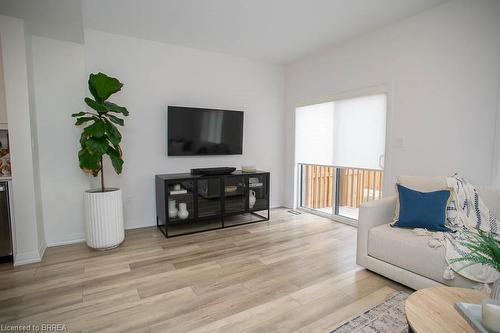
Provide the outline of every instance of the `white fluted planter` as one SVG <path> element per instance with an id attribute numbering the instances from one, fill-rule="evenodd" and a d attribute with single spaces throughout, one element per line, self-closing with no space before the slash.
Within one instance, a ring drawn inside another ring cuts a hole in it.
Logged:
<path id="1" fill-rule="evenodd" d="M 91 248 L 101 250 L 111 249 L 117 247 L 123 242 L 124 238 L 123 206 L 122 201 L 122 193 L 120 189 L 106 189 L 105 193 L 98 190 L 91 190 L 84 192 L 84 203 L 86 231 L 86 239 L 87 245 Z"/>

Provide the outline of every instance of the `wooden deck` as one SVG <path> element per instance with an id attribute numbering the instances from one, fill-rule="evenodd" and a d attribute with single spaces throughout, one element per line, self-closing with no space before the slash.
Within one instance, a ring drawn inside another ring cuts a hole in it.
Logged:
<path id="1" fill-rule="evenodd" d="M 355 264 L 356 229 L 333 221 L 309 214 L 293 215 L 282 209 L 274 209 L 271 222 L 250 225 L 169 239 L 165 239 L 154 227 L 128 231 L 123 245 L 117 249 L 106 252 L 91 251 L 83 244 L 49 248 L 42 263 L 24 266 L 14 269 L 9 265 L 0 265 L 0 323 L 19 324 L 62 323 L 69 332 L 217 332 L 328 332 L 344 320 L 381 302 L 396 290 L 407 289 L 387 279 L 363 269 Z"/>

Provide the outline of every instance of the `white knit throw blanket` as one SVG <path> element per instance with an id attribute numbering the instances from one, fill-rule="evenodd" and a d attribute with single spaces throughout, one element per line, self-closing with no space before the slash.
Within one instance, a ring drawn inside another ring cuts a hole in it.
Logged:
<path id="1" fill-rule="evenodd" d="M 447 208 L 447 223 L 450 229 L 456 230 L 455 234 L 450 232 L 445 234 L 445 256 L 450 269 L 459 274 L 473 281 L 484 283 L 492 283 L 499 277 L 499 273 L 491 267 L 480 264 L 472 264 L 466 261 L 451 263 L 450 259 L 462 257 L 469 253 L 469 250 L 461 244 L 465 239 L 464 231 L 468 231 L 477 232 L 477 230 L 481 230 L 499 237 L 497 227 L 499 222 L 482 200 L 478 192 L 474 186 L 458 175 L 447 178 L 447 185 L 450 186 L 452 198 Z"/>
<path id="2" fill-rule="evenodd" d="M 499 277 L 499 273 L 491 267 L 480 264 L 475 264 L 465 261 L 451 263 L 451 259 L 463 257 L 470 251 L 460 243 L 465 241 L 465 231 L 477 232 L 477 230 L 481 230 L 499 237 L 497 227 L 499 222 L 483 201 L 475 187 L 459 175 L 455 175 L 447 178 L 447 184 L 450 188 L 452 197 L 447 208 L 447 224 L 449 228 L 457 231 L 445 233 L 445 257 L 449 266 L 445 272 L 444 277 L 453 278 L 453 274 L 446 274 L 450 273 L 450 269 L 468 279 L 482 283 L 492 283 Z"/>
<path id="3" fill-rule="evenodd" d="M 499 238 L 498 230 L 499 222 L 482 200 L 478 192 L 475 187 L 457 174 L 451 177 L 447 177 L 446 181 L 451 193 L 451 197 L 447 206 L 447 215 L 446 226 L 454 232 L 431 232 L 421 229 L 415 229 L 416 235 L 428 235 L 432 237 L 428 244 L 431 247 L 445 246 L 445 258 L 448 264 L 442 278 L 450 280 L 454 278 L 454 272 L 468 279 L 485 284 L 494 282 L 500 275 L 494 268 L 480 264 L 472 264 L 466 261 L 454 262 L 452 264 L 451 259 L 459 258 L 464 256 L 470 251 L 460 243 L 466 240 L 465 233 L 467 231 L 477 232 L 478 229 L 492 234 Z"/>

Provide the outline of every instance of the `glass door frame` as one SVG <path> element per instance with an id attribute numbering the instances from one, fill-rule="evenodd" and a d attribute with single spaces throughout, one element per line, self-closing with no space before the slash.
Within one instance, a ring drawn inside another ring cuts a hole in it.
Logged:
<path id="1" fill-rule="evenodd" d="M 392 110 L 393 82 L 386 82 L 371 86 L 347 91 L 328 94 L 320 98 L 305 99 L 300 103 L 296 104 L 294 110 L 300 107 L 317 104 L 332 102 L 339 100 L 347 99 L 366 96 L 377 94 L 386 94 L 386 126 L 385 139 L 384 162 L 383 175 L 385 179 L 385 166 L 391 154 L 388 150 L 388 144 L 392 138 L 391 132 L 392 126 Z M 294 164 L 295 173 L 294 196 L 295 206 L 297 210 L 306 212 L 327 218 L 336 221 L 353 226 L 357 228 L 358 224 L 358 220 L 343 216 L 334 213 L 330 214 L 313 209 L 301 206 L 302 196 L 302 174 L 301 165 L 320 165 L 318 164 L 299 163 L 295 159 Z M 334 198 L 334 203 L 338 207 L 338 203 L 337 199 L 338 187 L 339 182 L 336 180 Z M 343 167 L 339 166 L 321 165 L 328 167 L 334 167 L 338 170 Z M 338 214 L 338 208 L 334 209 Z M 337 180 L 339 175 L 336 172 Z M 294 135 L 294 140 L 298 139 Z M 295 120 L 295 112 L 294 117 Z"/>

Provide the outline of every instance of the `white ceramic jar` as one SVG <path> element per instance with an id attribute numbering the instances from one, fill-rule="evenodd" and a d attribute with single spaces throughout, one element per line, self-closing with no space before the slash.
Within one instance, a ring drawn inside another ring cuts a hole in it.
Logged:
<path id="1" fill-rule="evenodd" d="M 176 201 L 174 200 L 169 200 L 168 207 L 168 213 L 170 218 L 175 218 L 177 216 L 178 210 L 176 207 Z"/>
<path id="2" fill-rule="evenodd" d="M 189 213 L 187 209 L 187 204 L 185 203 L 179 203 L 178 217 L 181 219 L 187 219 L 189 215 Z"/>

